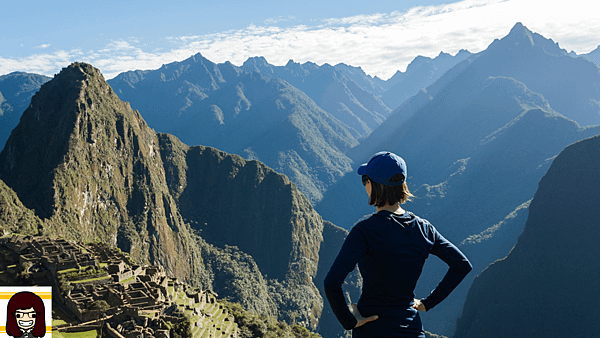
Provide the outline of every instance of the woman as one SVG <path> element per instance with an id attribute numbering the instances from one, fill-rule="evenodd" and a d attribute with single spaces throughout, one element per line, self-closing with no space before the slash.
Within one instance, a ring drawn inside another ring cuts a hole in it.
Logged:
<path id="1" fill-rule="evenodd" d="M 41 337 L 45 336 L 46 331 L 45 318 L 45 309 L 42 299 L 36 294 L 31 292 L 23 291 L 13 295 L 9 301 L 7 307 L 7 314 L 6 331 L 9 336 L 25 338 Z"/>
<path id="2" fill-rule="evenodd" d="M 379 152 L 358 169 L 369 198 L 369 205 L 374 205 L 378 211 L 367 219 L 356 224 L 348 235 L 324 282 L 326 295 L 335 315 L 346 330 L 353 329 L 353 337 L 425 337 L 418 311 L 428 311 L 447 297 L 472 269 L 468 259 L 451 243 L 447 240 L 427 221 L 405 210 L 400 206 L 413 196 L 408 189 L 405 180 L 407 176 L 406 164 L 402 158 L 390 152 Z M 414 299 L 414 289 L 426 259 L 430 253 L 436 255 L 449 265 L 449 269 L 445 276 L 429 296 L 423 299 Z M 363 279 L 362 293 L 358 303 L 349 308 L 344 299 L 342 288 L 342 284 L 348 273 L 354 269 L 357 263 Z"/>

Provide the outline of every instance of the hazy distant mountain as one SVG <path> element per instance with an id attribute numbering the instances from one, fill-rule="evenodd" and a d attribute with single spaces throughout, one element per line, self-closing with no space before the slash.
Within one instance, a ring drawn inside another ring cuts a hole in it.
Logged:
<path id="1" fill-rule="evenodd" d="M 376 76 L 374 77 L 368 75 L 363 71 L 361 67 L 356 67 L 342 63 L 340 63 L 334 66 L 335 69 L 343 74 L 347 77 L 352 80 L 363 89 L 369 92 L 378 97 L 380 97 L 385 91 L 391 87 L 393 81 L 385 81 Z"/>
<path id="2" fill-rule="evenodd" d="M 580 55 L 581 56 L 586 59 L 593 62 L 600 67 L 600 44 L 597 48 L 589 53 Z"/>
<path id="3" fill-rule="evenodd" d="M 447 237 L 463 248 L 473 261 L 476 274 L 496 259 L 503 257 L 512 247 L 523 224 L 513 224 L 512 219 L 523 219 L 522 206 L 533 197 L 537 184 L 554 156 L 569 143 L 600 133 L 599 127 L 581 127 L 573 119 L 591 122 L 597 119 L 592 104 L 600 94 L 591 90 L 600 83 L 597 67 L 587 61 L 570 57 L 553 43 L 517 24 L 508 36 L 495 42 L 486 50 L 459 63 L 428 88 L 407 101 L 392 114 L 386 122 L 351 152 L 356 164 L 365 162 L 378 150 L 394 151 L 404 157 L 408 165 L 408 184 L 418 198 L 405 207 L 429 219 Z M 373 208 L 366 205 L 366 197 L 358 176 L 352 171 L 329 189 L 317 207 L 323 217 L 347 229 L 362 215 L 372 212 Z M 423 317 L 425 326 L 438 333 L 451 334 L 469 284 L 469 279 L 435 311 Z M 434 262 L 427 269 L 418 293 L 426 293 L 434 287 L 446 268 Z M 503 221 L 511 225 L 493 233 L 492 247 L 464 240 L 473 235 L 483 236 Z M 574 102 L 572 96 L 587 97 L 586 104 Z M 578 106 L 579 110 L 568 108 L 564 114 L 555 105 L 562 107 Z M 521 216 L 507 217 L 515 212 Z M 564 84 L 569 84 L 569 90 L 565 90 Z"/>
<path id="4" fill-rule="evenodd" d="M 436 57 L 432 59 L 428 57 L 418 56 L 410 63 L 404 73 L 396 73 L 395 76 L 399 80 L 395 84 L 386 90 L 382 97 L 382 99 L 388 107 L 395 109 L 407 99 L 418 93 L 421 89 L 425 88 L 437 80 L 447 71 L 473 54 L 465 50 L 461 50 L 454 56 L 442 52 Z M 394 80 L 390 78 L 390 83 Z"/>
<path id="5" fill-rule="evenodd" d="M 0 194 L 2 230 L 6 232 L 39 233 L 84 241 L 102 241 L 128 252 L 136 261 L 163 265 L 170 274 L 196 285 L 216 291 L 220 296 L 243 304 L 245 308 L 299 323 L 315 330 L 323 307 L 322 297 L 312 280 L 316 277 L 324 223 L 307 200 L 286 177 L 257 161 L 247 161 L 239 156 L 202 146 L 188 147 L 172 135 L 155 133 L 136 111 L 117 97 L 98 70 L 87 64 L 76 63 L 64 69 L 35 95 L 0 155 Z"/>
<path id="6" fill-rule="evenodd" d="M 319 200 L 325 188 L 350 169 L 350 161 L 343 152 L 357 144 L 357 140 L 343 123 L 322 109 L 304 93 L 280 78 L 270 78 L 255 72 L 247 72 L 228 63 L 215 64 L 198 54 L 186 60 L 166 65 L 157 70 L 128 72 L 121 74 L 108 82 L 122 99 L 131 102 L 132 106 L 138 109 L 151 126 L 159 131 L 174 134 L 187 144 L 198 144 L 216 147 L 230 153 L 235 153 L 250 159 L 258 159 L 278 171 L 287 175 L 312 202 Z"/>
<path id="7" fill-rule="evenodd" d="M 476 278 L 467 298 L 455 337 L 589 337 L 598 335 L 597 321 L 599 294 L 594 291 L 600 278 L 600 272 L 597 268 L 600 256 L 598 224 L 600 224 L 600 198 L 598 192 L 600 188 L 600 137 L 595 137 L 572 144 L 558 155 L 541 181 L 532 201 L 526 225 L 514 248 L 506 258 L 493 264 Z M 565 305 L 565 301 L 572 305 L 572 309 Z"/>
<path id="8" fill-rule="evenodd" d="M 4 147 L 5 143 L 14 127 L 18 124 L 20 118 L 24 110 L 29 106 L 31 98 L 39 89 L 42 84 L 50 80 L 50 78 L 42 75 L 33 74 L 18 72 L 14 72 L 6 75 L 0 76 L 0 149 Z"/>
<path id="9" fill-rule="evenodd" d="M 334 67 L 328 64 L 319 66 L 311 62 L 307 62 L 303 64 L 296 63 L 291 60 L 284 66 L 272 66 L 262 57 L 254 57 L 247 60 L 241 68 L 249 72 L 258 72 L 270 78 L 281 78 L 308 95 L 317 105 L 342 122 L 352 133 L 357 139 L 364 138 L 386 118 L 392 110 L 369 90 L 362 87 Z"/>

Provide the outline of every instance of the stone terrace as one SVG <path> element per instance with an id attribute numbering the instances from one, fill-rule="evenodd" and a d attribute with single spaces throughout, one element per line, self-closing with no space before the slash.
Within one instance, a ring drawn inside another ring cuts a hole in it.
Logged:
<path id="1" fill-rule="evenodd" d="M 143 337 L 170 338 L 169 326 L 184 320 L 186 314 L 191 321 L 193 338 L 216 337 L 237 337 L 237 325 L 232 317 L 222 305 L 217 303 L 215 294 L 209 290 L 199 290 L 188 285 L 169 278 L 161 266 L 136 266 L 126 254 L 99 243 L 93 243 L 82 246 L 74 242 L 60 239 L 52 240 L 45 237 L 27 236 L 0 237 L 0 253 L 6 262 L 13 262 L 18 255 L 19 264 L 31 274 L 36 273 L 52 281 L 54 298 L 60 307 L 67 313 L 78 320 L 80 324 L 60 326 L 59 331 L 78 331 L 96 328 L 102 331 L 102 335 L 117 338 Z M 0 269 L 7 271 L 8 267 L 4 264 Z"/>

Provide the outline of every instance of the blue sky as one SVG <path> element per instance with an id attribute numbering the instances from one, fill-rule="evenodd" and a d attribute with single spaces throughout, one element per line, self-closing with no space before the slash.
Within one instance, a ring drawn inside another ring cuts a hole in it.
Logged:
<path id="1" fill-rule="evenodd" d="M 397 70 L 405 70 L 408 63 L 418 55 L 434 57 L 441 51 L 454 54 L 461 49 L 478 52 L 486 48 L 494 39 L 504 37 L 516 22 L 521 22 L 530 29 L 559 43 L 561 47 L 579 54 L 588 53 L 600 45 L 600 1 L 506 0 L 467 0 L 379 1 L 373 3 L 362 0 L 252 1 L 225 0 L 209 2 L 176 0 L 170 1 L 147 0 L 143 1 L 32 1 L 22 0 L 3 3 L 0 13 L 0 76 L 17 70 L 52 76 L 73 61 L 89 62 L 100 69 L 108 79 L 124 71 L 135 69 L 155 69 L 166 63 L 183 60 L 198 52 L 214 62 L 230 61 L 238 66 L 250 56 L 264 56 L 271 64 L 282 65 L 288 61 L 336 64 L 342 62 L 363 68 L 368 74 L 387 79 Z"/>

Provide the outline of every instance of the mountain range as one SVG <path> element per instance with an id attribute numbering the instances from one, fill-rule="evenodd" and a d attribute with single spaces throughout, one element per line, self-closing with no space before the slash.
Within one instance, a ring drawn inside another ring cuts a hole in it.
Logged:
<path id="1" fill-rule="evenodd" d="M 541 194 L 537 184 L 558 160 L 557 154 L 570 144 L 600 134 L 600 67 L 594 62 L 598 49 L 586 55 L 565 52 L 559 45 L 517 23 L 508 34 L 477 54 L 461 51 L 455 57 L 442 53 L 435 58 L 417 57 L 406 70 L 385 81 L 365 74 L 360 68 L 342 64 L 336 66 L 289 62 L 284 66 L 272 66 L 262 57 L 249 58 L 241 67 L 213 63 L 199 55 L 152 70 L 126 72 L 106 83 L 97 69 L 85 64 L 72 64 L 44 86 L 29 104 L 23 95 L 32 95 L 49 78 L 16 72 L 0 78 L 0 108 L 21 119 L 0 155 L 0 215 L 5 233 L 46 233 L 85 241 L 102 240 L 117 246 L 139 259 L 164 265 L 167 271 L 242 304 L 248 309 L 300 323 L 328 337 L 344 335 L 322 296 L 321 281 L 353 223 L 372 210 L 354 169 L 379 150 L 392 150 L 406 159 L 409 171 L 408 184 L 417 198 L 405 207 L 428 220 L 466 253 L 476 269 L 444 303 L 422 316 L 426 328 L 436 333 L 477 336 L 482 334 L 467 323 L 483 322 L 480 301 L 492 299 L 486 287 L 499 278 L 483 269 L 511 252 Z M 444 274 L 445 264 L 429 259 L 415 295 L 424 297 Z M 356 271 L 346 283 L 353 300 L 359 295 L 360 279 Z M 489 267 L 490 271 L 507 265 L 503 275 L 518 268 L 508 258 Z M 509 282 L 527 289 L 527 280 Z M 528 244 L 519 244 L 519 251 L 528 252 Z M 548 253 L 537 250 L 536 260 Z M 456 328 L 466 298 L 463 317 Z"/>
<path id="2" fill-rule="evenodd" d="M 9 74 L 0 76 L 0 148 L 3 148 L 11 132 L 18 123 L 23 111 L 29 106 L 32 96 L 38 91 L 42 84 L 50 80 L 48 76 L 19 72 L 14 72 Z"/>
<path id="3" fill-rule="evenodd" d="M 246 161 L 241 157 L 203 146 L 188 147 L 172 135 L 156 133 L 148 126 L 139 113 L 117 97 L 98 70 L 87 64 L 74 63 L 41 87 L 0 153 L 0 197 L 3 232 L 42 234 L 87 242 L 101 241 L 120 248 L 139 262 L 163 265 L 169 274 L 203 288 L 216 291 L 220 296 L 242 304 L 245 308 L 316 329 L 324 302 L 313 280 L 317 273 L 320 243 L 323 239 L 323 221 L 307 200 L 287 178 L 255 160 Z"/>
<path id="4" fill-rule="evenodd" d="M 600 273 L 596 267 L 600 256 L 598 224 L 600 224 L 600 198 L 597 192 L 600 188 L 600 137 L 596 136 L 570 145 L 559 154 L 541 180 L 531 203 L 526 224 L 516 244 L 506 258 L 493 263 L 475 279 L 466 300 L 463 313 L 454 338 L 485 337 L 589 337 L 597 335 L 597 322 L 599 294 L 595 290 Z"/>
<path id="5" fill-rule="evenodd" d="M 594 90 L 600 83 L 600 72 L 596 65 L 584 59 L 570 56 L 552 41 L 530 31 L 521 24 L 516 24 L 507 36 L 494 42 L 485 50 L 469 57 L 445 73 L 441 78 L 397 108 L 379 128 L 348 153 L 355 163 L 365 163 L 376 151 L 389 150 L 401 155 L 408 163 L 408 186 L 418 197 L 405 208 L 428 219 L 449 239 L 460 246 L 474 264 L 474 271 L 436 311 L 423 316 L 424 325 L 441 334 L 452 335 L 472 278 L 496 260 L 502 258 L 510 251 L 524 225 L 527 202 L 533 198 L 537 184 L 557 154 L 569 144 L 600 133 L 600 109 L 600 91 Z M 347 229 L 364 215 L 373 212 L 367 204 L 364 190 L 357 175 L 352 171 L 330 188 L 316 207 L 322 217 Z M 444 264 L 434 260 L 426 267 L 422 282 L 418 287 L 417 294 L 426 294 L 437 284 L 446 268 Z"/>
<path id="6" fill-rule="evenodd" d="M 186 143 L 213 146 L 228 152 L 238 154 L 248 159 L 257 159 L 289 177 L 313 204 L 318 202 L 326 189 L 345 173 L 351 170 L 351 160 L 344 154 L 366 137 L 385 120 L 391 110 L 379 97 L 402 73 L 387 82 L 367 76 L 361 69 L 341 64 L 334 66 L 326 64 L 320 66 L 309 62 L 301 64 L 290 61 L 284 66 L 273 66 L 261 57 L 250 58 L 239 68 L 229 63 L 215 64 L 198 54 L 186 60 L 165 65 L 158 70 L 125 72 L 108 81 L 122 99 L 131 103 L 133 107 L 141 111 L 148 123 L 159 131 L 176 135 Z M 432 80 L 425 66 L 410 73 L 423 75 L 423 84 Z M 430 68 L 437 66 L 437 58 L 428 63 Z M 444 58 L 445 65 L 450 63 L 453 57 Z"/>

